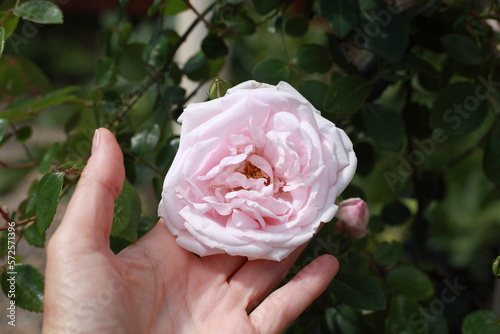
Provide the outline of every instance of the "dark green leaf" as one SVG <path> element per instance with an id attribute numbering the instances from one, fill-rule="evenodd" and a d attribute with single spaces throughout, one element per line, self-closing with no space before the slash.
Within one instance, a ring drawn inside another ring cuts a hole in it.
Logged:
<path id="1" fill-rule="evenodd" d="M 362 10 L 360 26 L 355 28 L 353 33 L 352 39 L 357 47 L 364 48 L 377 54 L 385 59 L 390 63 L 398 63 L 404 55 L 409 41 L 407 25 L 403 18 L 400 14 L 394 14 L 390 13 L 385 4 L 380 10 Z"/>
<path id="2" fill-rule="evenodd" d="M 403 224 L 411 217 L 411 213 L 405 204 L 399 201 L 396 201 L 385 205 L 382 210 L 382 216 L 384 220 L 388 223 L 392 225 L 399 225 Z"/>
<path id="3" fill-rule="evenodd" d="M 383 266 L 388 266 L 396 264 L 403 256 L 403 247 L 402 243 L 398 242 L 383 242 L 377 246 L 374 253 L 373 258 L 376 263 Z"/>
<path id="4" fill-rule="evenodd" d="M 186 91 L 184 88 L 177 86 L 171 86 L 166 89 L 164 94 L 165 98 L 173 104 L 179 104 L 183 103 L 185 95 L 186 95 Z"/>
<path id="5" fill-rule="evenodd" d="M 121 193 L 115 201 L 114 210 L 114 216 L 111 234 L 112 236 L 119 237 L 132 242 L 137 240 L 137 231 L 139 222 L 141 217 L 142 207 L 140 196 L 131 184 L 125 180 Z"/>
<path id="6" fill-rule="evenodd" d="M 5 11 L 7 12 L 0 12 L 0 22 L 2 22 L 2 26 L 5 30 L 4 38 L 6 40 L 10 37 L 17 27 L 18 26 L 19 18 L 18 16 L 14 15 L 9 11 Z"/>
<path id="7" fill-rule="evenodd" d="M 361 309 L 374 310 L 381 310 L 386 308 L 386 299 L 379 282 L 373 278 L 355 273 L 339 273 L 332 282 L 330 288 L 334 295 L 342 302 L 352 307 Z"/>
<path id="8" fill-rule="evenodd" d="M 353 113 L 360 109 L 369 95 L 371 90 L 370 84 L 363 77 L 354 75 L 348 75 L 348 76 L 338 79 L 333 82 L 329 92 L 326 97 L 325 106 L 326 111 L 330 112 L 337 115 L 344 115 Z"/>
<path id="9" fill-rule="evenodd" d="M 24 237 L 29 244 L 33 246 L 41 248 L 45 247 L 46 233 L 47 232 L 40 233 L 36 225 L 37 224 L 33 224 L 24 231 Z"/>
<path id="10" fill-rule="evenodd" d="M 307 73 L 325 73 L 331 68 L 332 64 L 332 60 L 328 50 L 325 46 L 317 44 L 304 44 L 299 47 L 296 51 L 294 55 L 293 60 L 297 65 L 301 69 Z"/>
<path id="11" fill-rule="evenodd" d="M 500 188 L 500 126 L 497 125 L 493 132 L 491 134 L 489 138 L 484 151 L 483 160 L 483 169 L 486 175 L 490 181 Z"/>
<path id="12" fill-rule="evenodd" d="M 31 137 L 32 133 L 32 127 L 27 125 L 20 128 L 16 131 L 16 140 L 21 143 L 25 142 Z"/>
<path id="13" fill-rule="evenodd" d="M 407 298 L 402 296 L 398 296 L 391 299 L 389 310 L 389 314 L 386 320 L 386 329 L 387 333 L 423 334 L 428 334 L 428 322 L 422 314 L 425 312 L 416 301 Z"/>
<path id="14" fill-rule="evenodd" d="M 179 141 L 180 143 L 179 137 L 174 137 L 169 140 L 167 144 L 163 146 L 163 147 L 160 151 L 156 159 L 156 165 L 161 169 L 167 171 L 172 163 L 177 152 L 179 145 Z"/>
<path id="15" fill-rule="evenodd" d="M 492 311 L 488 310 L 479 310 L 467 315 L 463 321 L 461 326 L 462 334 L 498 334 L 500 331 L 500 318 L 497 314 Z"/>
<path id="16" fill-rule="evenodd" d="M 208 34 L 203 40 L 201 46 L 203 53 L 209 58 L 215 58 L 224 57 L 229 51 L 228 47 L 227 47 L 222 38 L 217 35 L 213 34 Z"/>
<path id="17" fill-rule="evenodd" d="M 0 119 L 0 140 L 1 142 L 7 129 L 9 125 L 9 121 L 4 119 Z"/>
<path id="18" fill-rule="evenodd" d="M 256 11 L 261 15 L 265 15 L 272 11 L 274 9 L 275 9 L 285 2 L 287 0 L 252 0 L 252 2 L 254 6 Z"/>
<path id="19" fill-rule="evenodd" d="M 384 150 L 395 152 L 401 151 L 404 145 L 404 139 L 405 135 L 404 130 L 404 124 L 401 116 L 398 111 L 389 107 L 382 105 L 367 104 L 363 106 L 362 111 L 363 122 L 369 135 L 375 142 L 378 147 Z"/>
<path id="20" fill-rule="evenodd" d="M 147 14 L 148 16 L 152 16 L 157 13 L 159 9 L 163 2 L 163 0 L 154 0 L 153 2 L 148 9 Z"/>
<path id="21" fill-rule="evenodd" d="M 189 9 L 189 7 L 186 0 L 169 0 L 165 2 L 165 6 L 163 10 L 163 14 L 173 16 L 188 9 Z"/>
<path id="22" fill-rule="evenodd" d="M 414 267 L 407 265 L 399 266 L 389 272 L 386 278 L 390 287 L 397 292 L 409 298 L 417 300 L 424 300 L 430 297 L 434 294 L 434 288 L 431 281 L 427 275 L 423 272 Z"/>
<path id="23" fill-rule="evenodd" d="M 406 70 L 418 72 L 423 73 L 430 76 L 436 77 L 440 74 L 431 64 L 426 61 L 411 54 L 407 54 L 401 61 L 401 62 L 393 66 L 392 65 L 392 69 L 397 70 Z"/>
<path id="24" fill-rule="evenodd" d="M 449 85 L 440 92 L 435 99 L 433 105 L 430 122 L 431 126 L 437 129 L 442 129 L 448 135 L 457 136 L 463 136 L 469 134 L 480 126 L 483 122 L 487 114 L 488 106 L 486 100 L 476 97 L 476 86 L 470 82 L 457 82 Z"/>
<path id="25" fill-rule="evenodd" d="M 321 111 L 323 108 L 326 95 L 328 91 L 328 86 L 324 83 L 320 81 L 312 80 L 307 80 L 300 83 L 298 89 L 301 94 L 317 109 Z"/>
<path id="26" fill-rule="evenodd" d="M 172 30 L 167 30 L 161 32 L 154 37 L 146 46 L 143 51 L 142 58 L 150 65 L 155 67 L 160 66 L 165 62 L 174 45 L 177 44 L 180 38 L 176 32 Z"/>
<path id="27" fill-rule="evenodd" d="M 290 78 L 290 69 L 288 65 L 284 60 L 271 58 L 272 59 L 267 59 L 259 63 L 253 68 L 252 73 L 252 77 L 257 81 L 275 85 L 282 81 L 288 81 Z"/>
<path id="28" fill-rule="evenodd" d="M 43 233 L 50 225 L 56 212 L 63 183 L 64 177 L 64 172 L 59 172 L 57 173 L 48 173 L 43 176 L 38 185 L 37 197 L 35 209 L 36 219 L 36 224 L 40 232 Z"/>
<path id="29" fill-rule="evenodd" d="M 461 63 L 469 65 L 477 65 L 481 63 L 481 58 L 480 51 L 473 39 L 464 35 L 454 34 L 447 34 L 449 35 L 441 36 L 440 41 L 442 46 L 449 56 L 451 58 Z"/>
<path id="30" fill-rule="evenodd" d="M 42 159 L 40 163 L 39 171 L 42 175 L 48 172 L 50 167 L 51 167 L 53 159 L 56 153 L 59 148 L 59 142 L 54 142 L 45 154 Z"/>
<path id="31" fill-rule="evenodd" d="M 154 219 L 150 217 L 142 216 L 138 227 L 138 238 L 142 237 L 152 229 L 156 224 L 158 220 L 156 217 Z"/>
<path id="32" fill-rule="evenodd" d="M 14 268 L 9 268 L 7 272 L 3 272 L 1 276 L 1 282 L 2 290 L 11 301 L 8 306 L 14 305 L 33 312 L 43 312 L 43 303 L 44 299 L 43 295 L 44 289 L 44 277 L 37 268 L 27 264 L 18 264 L 12 267 Z M 8 272 L 16 272 L 12 276 Z M 15 304 L 11 303 L 13 299 Z"/>
<path id="33" fill-rule="evenodd" d="M 113 58 L 106 57 L 100 58 L 96 69 L 95 80 L 95 84 L 96 88 L 103 88 L 109 86 L 114 83 L 115 79 L 115 72 L 116 64 Z"/>
<path id="34" fill-rule="evenodd" d="M 217 75 L 220 70 L 221 70 L 224 63 L 224 58 L 209 59 L 200 51 L 188 60 L 184 67 L 183 71 L 191 80 L 195 81 L 206 80 Z"/>
<path id="35" fill-rule="evenodd" d="M 354 145 L 354 150 L 358 159 L 358 163 L 356 172 L 361 175 L 368 175 L 373 169 L 375 165 L 376 161 L 375 151 L 373 146 L 366 142 L 362 142 Z M 371 226 L 371 221 L 370 224 Z"/>
<path id="36" fill-rule="evenodd" d="M 154 149 L 158 143 L 161 135 L 161 131 L 158 124 L 152 124 L 145 127 L 131 138 L 131 146 L 132 150 L 140 157 L 142 157 Z"/>
<path id="37" fill-rule="evenodd" d="M 241 14 L 236 16 L 229 16 L 224 18 L 224 22 L 233 33 L 240 35 L 250 35 L 254 33 L 256 29 L 256 25 L 252 18 L 246 13 Z"/>
<path id="38" fill-rule="evenodd" d="M 309 27 L 309 21 L 306 17 L 302 16 L 296 16 L 287 20 L 285 24 L 284 32 L 288 35 L 294 37 L 300 37 L 304 35 L 308 31 Z"/>
<path id="39" fill-rule="evenodd" d="M 348 0 L 338 0 L 334 1 L 328 0 L 321 0 L 321 11 L 323 15 L 328 21 L 336 34 L 340 38 L 344 38 L 352 29 L 357 23 L 357 19 L 359 10 L 356 1 Z"/>
<path id="40" fill-rule="evenodd" d="M 13 13 L 18 16 L 22 17 L 24 19 L 35 22 L 45 24 L 63 24 L 63 14 L 57 5 L 51 2 L 47 1 L 33 0 L 34 1 L 23 2 L 18 6 L 14 8 Z"/>

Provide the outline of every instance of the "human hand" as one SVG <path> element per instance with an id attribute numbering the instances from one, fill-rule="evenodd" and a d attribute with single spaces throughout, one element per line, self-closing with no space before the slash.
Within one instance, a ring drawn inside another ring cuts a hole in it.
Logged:
<path id="1" fill-rule="evenodd" d="M 325 255 L 318 257 L 281 288 L 268 295 L 283 279 L 305 246 L 299 248 L 281 262 L 262 260 L 249 261 L 245 258 L 226 255 L 216 255 L 199 258 L 178 246 L 161 219 L 149 233 L 117 255 L 110 250 L 109 241 L 113 215 L 114 200 L 118 195 L 124 180 L 123 157 L 117 142 L 108 130 L 99 129 L 96 133 L 90 158 L 60 225 L 48 244 L 47 255 L 43 333 L 280 333 L 315 299 L 324 291 L 338 270 L 338 262 L 332 255 Z"/>

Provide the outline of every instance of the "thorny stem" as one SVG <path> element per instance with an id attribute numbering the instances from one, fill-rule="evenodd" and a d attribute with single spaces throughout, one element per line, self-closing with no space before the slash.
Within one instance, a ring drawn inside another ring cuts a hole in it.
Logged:
<path id="1" fill-rule="evenodd" d="M 186 1 L 186 3 L 189 7 L 194 13 L 197 16 L 198 20 L 202 21 L 206 26 L 209 30 L 211 30 L 216 31 L 217 29 L 208 22 L 204 17 L 205 14 L 200 14 L 196 9 L 191 3 L 190 1 Z"/>

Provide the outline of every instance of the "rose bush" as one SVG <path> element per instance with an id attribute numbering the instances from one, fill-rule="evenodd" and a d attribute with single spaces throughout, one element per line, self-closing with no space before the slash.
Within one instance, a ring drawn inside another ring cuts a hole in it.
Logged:
<path id="1" fill-rule="evenodd" d="M 345 231 L 351 235 L 356 238 L 363 238 L 366 234 L 369 221 L 369 209 L 365 201 L 359 198 L 350 198 L 339 203 L 339 210 L 337 215 L 339 220 L 337 223 L 337 230 L 341 231 Z"/>
<path id="2" fill-rule="evenodd" d="M 248 81 L 229 90 L 224 97 L 206 102 L 189 105 L 179 119 L 182 123 L 179 149 L 164 182 L 162 197 L 158 211 L 180 246 L 201 256 L 222 253 L 245 256 L 251 259 L 267 259 L 279 261 L 313 236 L 322 222 L 330 222 L 337 210 L 335 199 L 349 183 L 355 171 L 357 162 L 351 142 L 345 132 L 323 117 L 309 102 L 287 83 L 282 82 L 275 86 Z"/>

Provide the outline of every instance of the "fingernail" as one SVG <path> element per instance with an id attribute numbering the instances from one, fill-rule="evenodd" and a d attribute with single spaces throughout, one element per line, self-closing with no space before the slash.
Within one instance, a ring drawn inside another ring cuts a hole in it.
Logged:
<path id="1" fill-rule="evenodd" d="M 93 155 L 97 150 L 99 145 L 100 136 L 99 129 L 96 129 L 94 133 L 92 144 L 92 148 L 91 150 Z"/>

